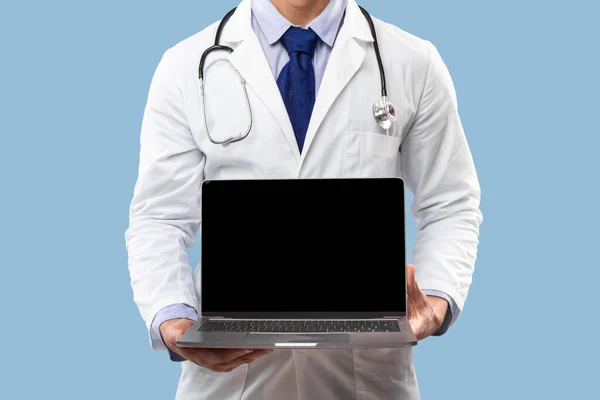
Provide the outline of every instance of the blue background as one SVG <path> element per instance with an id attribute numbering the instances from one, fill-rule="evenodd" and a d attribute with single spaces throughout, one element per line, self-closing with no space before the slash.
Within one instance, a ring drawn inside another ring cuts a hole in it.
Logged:
<path id="1" fill-rule="evenodd" d="M 128 208 L 137 174 L 140 124 L 150 79 L 164 50 L 218 19 L 235 4 L 235 0 L 210 1 L 4 1 L 0 7 L 0 161 L 1 202 L 0 301 L 1 316 L 0 399 L 173 399 L 180 366 L 169 362 L 166 354 L 150 350 L 144 325 L 132 300 L 123 235 L 128 223 Z M 597 118 L 600 108 L 599 3 L 591 1 L 421 1 L 365 0 L 361 3 L 374 15 L 435 43 L 454 77 L 462 119 L 473 152 L 483 191 L 480 253 L 472 286 L 462 318 L 443 338 L 430 338 L 415 348 L 417 370 L 423 399 L 542 399 L 591 398 L 597 391 L 598 330 L 597 289 L 600 277 L 598 257 L 600 138 Z M 198 249 L 191 252 L 194 265 L 198 258 Z M 412 237 L 415 227 L 411 220 L 408 230 Z"/>

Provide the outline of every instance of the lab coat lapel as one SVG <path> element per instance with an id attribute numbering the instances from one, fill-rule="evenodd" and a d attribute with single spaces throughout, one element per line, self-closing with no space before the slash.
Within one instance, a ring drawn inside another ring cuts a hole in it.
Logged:
<path id="1" fill-rule="evenodd" d="M 327 114 L 342 91 L 347 85 L 362 65 L 365 55 L 365 50 L 358 41 L 374 42 L 367 22 L 355 1 L 349 0 L 346 9 L 345 19 L 332 50 L 317 97 L 307 132 L 303 153 L 300 160 L 303 162 L 318 131 Z"/>
<path id="2" fill-rule="evenodd" d="M 361 46 L 352 38 L 345 37 L 343 42 L 335 45 L 329 60 L 317 97 L 307 132 L 301 162 L 303 161 L 307 154 L 317 132 L 325 117 L 339 95 L 358 70 L 362 63 L 364 58 L 365 52 Z"/>
<path id="3" fill-rule="evenodd" d="M 230 44 L 234 47 L 233 53 L 229 56 L 229 60 L 246 82 L 249 90 L 253 91 L 261 100 L 272 115 L 284 134 L 296 157 L 297 162 L 300 158 L 300 154 L 292 126 L 277 84 L 274 78 L 261 45 L 251 26 L 251 9 L 249 0 L 243 0 L 229 22 L 223 32 L 223 41 Z M 254 118 L 258 115 L 253 111 Z M 233 45 L 238 42 L 237 48 Z"/>

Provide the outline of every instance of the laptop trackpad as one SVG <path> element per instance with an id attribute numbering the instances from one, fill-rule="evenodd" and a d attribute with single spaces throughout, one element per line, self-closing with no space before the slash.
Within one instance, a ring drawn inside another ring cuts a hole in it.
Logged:
<path id="1" fill-rule="evenodd" d="M 248 333 L 244 339 L 244 343 L 253 344 L 291 344 L 296 343 L 300 344 L 317 343 L 348 343 L 350 335 L 345 333 L 335 334 L 317 334 L 319 333 L 310 334 L 298 333 L 300 334 L 254 333 Z"/>

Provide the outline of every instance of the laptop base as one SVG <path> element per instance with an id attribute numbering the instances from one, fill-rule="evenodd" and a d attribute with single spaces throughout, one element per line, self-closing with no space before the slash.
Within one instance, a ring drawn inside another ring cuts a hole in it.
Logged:
<path id="1" fill-rule="evenodd" d="M 280 332 L 276 333 L 248 332 L 204 332 L 198 330 L 207 319 L 203 317 L 198 321 L 183 335 L 177 341 L 177 345 L 181 347 L 210 348 L 274 349 L 316 349 L 369 348 L 393 348 L 410 347 L 418 344 L 406 317 L 397 319 L 401 330 L 397 332 L 333 332 L 329 333 L 317 332 L 313 333 L 307 332 Z"/>

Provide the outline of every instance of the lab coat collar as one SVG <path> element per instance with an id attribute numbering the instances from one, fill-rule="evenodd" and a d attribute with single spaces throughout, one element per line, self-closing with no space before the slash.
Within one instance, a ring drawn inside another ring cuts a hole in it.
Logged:
<path id="1" fill-rule="evenodd" d="M 229 43 L 231 44 L 240 42 L 249 37 L 249 35 L 253 34 L 251 23 L 251 0 L 244 0 L 237 6 L 236 10 L 227 23 L 222 33 L 221 39 L 224 43 L 221 44 Z"/>
<path id="2" fill-rule="evenodd" d="M 344 21 L 345 25 L 347 22 L 349 26 L 349 33 L 351 37 L 367 42 L 373 42 L 374 40 L 372 35 L 370 29 L 369 25 L 366 19 L 362 13 L 357 3 L 353 0 L 348 0 L 348 4 L 346 8 L 346 16 Z"/>
<path id="3" fill-rule="evenodd" d="M 222 41 L 232 44 L 241 42 L 247 39 L 249 35 L 253 35 L 251 20 L 252 16 L 251 12 L 251 0 L 242 0 L 235 12 L 230 19 L 222 34 Z M 347 2 L 345 19 L 343 23 L 347 26 L 349 36 L 366 42 L 373 42 L 373 40 L 368 23 L 359 8 L 355 0 L 348 0 Z"/>
<path id="4" fill-rule="evenodd" d="M 252 11 L 266 38 L 269 44 L 273 44 L 277 42 L 293 24 L 280 14 L 270 0 L 251 0 Z M 329 4 L 325 8 L 320 15 L 303 28 L 312 29 L 319 37 L 322 41 L 330 47 L 333 47 L 335 39 L 345 12 L 347 0 L 330 0 Z"/>
<path id="5" fill-rule="evenodd" d="M 272 45 L 278 41 L 289 28 L 292 24 L 284 17 L 279 12 L 271 2 L 270 0 L 251 0 L 252 11 L 269 44 Z"/>

